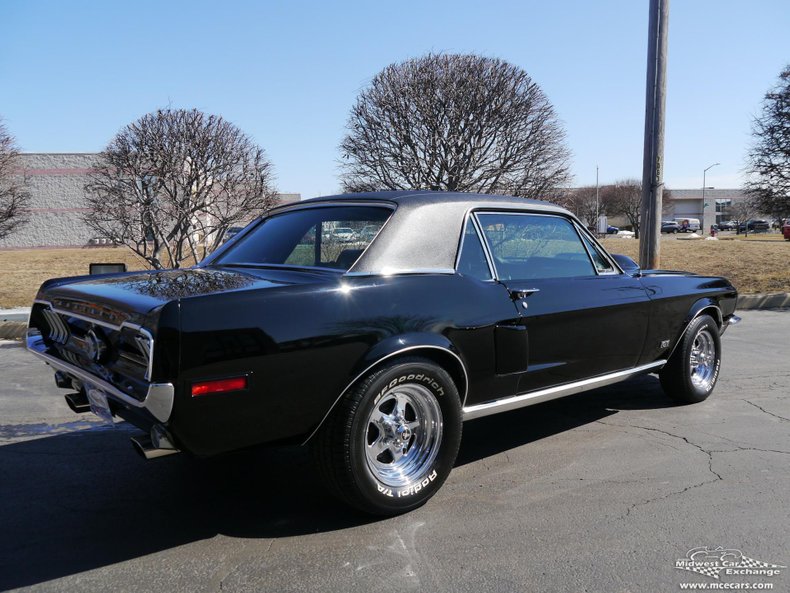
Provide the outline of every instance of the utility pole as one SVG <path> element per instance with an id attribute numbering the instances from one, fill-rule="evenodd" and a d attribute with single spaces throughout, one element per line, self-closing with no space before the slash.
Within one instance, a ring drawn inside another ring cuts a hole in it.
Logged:
<path id="1" fill-rule="evenodd" d="M 641 267 L 647 269 L 658 268 L 660 264 L 660 226 L 662 209 L 664 146 L 664 122 L 665 116 L 667 44 L 668 32 L 669 0 L 650 0 L 646 89 L 645 130 L 644 143 L 641 215 L 640 260 Z"/>

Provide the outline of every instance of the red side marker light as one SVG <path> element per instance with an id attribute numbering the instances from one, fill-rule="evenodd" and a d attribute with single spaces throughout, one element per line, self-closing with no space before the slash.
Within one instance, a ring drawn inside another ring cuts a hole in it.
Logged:
<path id="1" fill-rule="evenodd" d="M 213 393 L 217 393 L 242 390 L 247 388 L 247 376 L 200 382 L 192 384 L 191 393 L 192 397 L 205 395 Z"/>

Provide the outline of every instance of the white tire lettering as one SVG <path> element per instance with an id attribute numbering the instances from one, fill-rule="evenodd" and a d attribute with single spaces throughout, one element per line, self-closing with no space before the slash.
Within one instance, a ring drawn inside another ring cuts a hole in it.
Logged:
<path id="1" fill-rule="evenodd" d="M 433 470 L 425 479 L 420 482 L 397 491 L 397 497 L 404 497 L 412 495 L 417 493 L 427 486 L 438 477 L 436 470 Z"/>

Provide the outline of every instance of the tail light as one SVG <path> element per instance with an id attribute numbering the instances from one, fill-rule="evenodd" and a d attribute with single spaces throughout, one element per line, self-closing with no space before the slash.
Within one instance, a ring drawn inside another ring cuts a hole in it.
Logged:
<path id="1" fill-rule="evenodd" d="M 215 393 L 219 393 L 243 390 L 247 388 L 247 376 L 238 377 L 192 383 L 191 394 L 194 397 Z"/>

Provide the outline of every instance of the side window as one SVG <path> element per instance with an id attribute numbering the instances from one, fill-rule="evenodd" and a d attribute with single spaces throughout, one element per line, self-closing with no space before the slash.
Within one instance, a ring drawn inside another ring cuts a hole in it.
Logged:
<path id="1" fill-rule="evenodd" d="M 471 218 L 467 222 L 461 244 L 461 251 L 458 261 L 457 269 L 459 273 L 476 278 L 480 280 L 491 280 L 492 276 L 485 255 L 480 238 Z"/>
<path id="2" fill-rule="evenodd" d="M 606 259 L 596 245 L 582 232 L 580 232 L 581 237 L 588 249 L 593 261 L 594 266 L 599 274 L 611 274 L 616 273 L 616 271 L 612 264 Z"/>
<path id="3" fill-rule="evenodd" d="M 560 278 L 596 275 L 587 251 L 572 224 L 565 219 L 557 216 L 487 213 L 477 215 L 491 251 L 498 276 L 502 279 L 527 279 Z"/>

